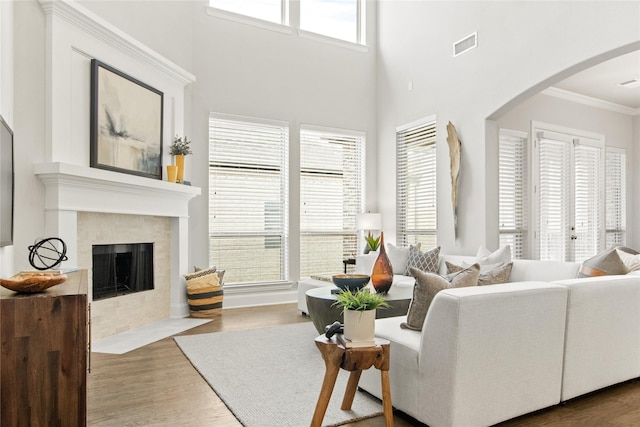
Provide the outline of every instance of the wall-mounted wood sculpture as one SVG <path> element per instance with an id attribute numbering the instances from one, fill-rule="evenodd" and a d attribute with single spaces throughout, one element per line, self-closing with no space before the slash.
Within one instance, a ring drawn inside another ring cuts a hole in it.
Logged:
<path id="1" fill-rule="evenodd" d="M 450 162 L 450 169 L 452 188 L 452 203 L 454 219 L 454 235 L 457 240 L 457 194 L 458 180 L 460 171 L 461 149 L 461 142 L 458 137 L 456 130 L 453 124 L 450 121 L 447 125 L 447 142 L 449 146 Z"/>

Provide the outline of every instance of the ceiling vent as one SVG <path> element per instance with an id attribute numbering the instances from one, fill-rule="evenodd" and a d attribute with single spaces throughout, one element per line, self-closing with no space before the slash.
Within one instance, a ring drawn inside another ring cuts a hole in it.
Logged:
<path id="1" fill-rule="evenodd" d="M 458 56 L 476 47 L 477 47 L 477 32 L 474 33 L 453 44 L 453 57 Z"/>

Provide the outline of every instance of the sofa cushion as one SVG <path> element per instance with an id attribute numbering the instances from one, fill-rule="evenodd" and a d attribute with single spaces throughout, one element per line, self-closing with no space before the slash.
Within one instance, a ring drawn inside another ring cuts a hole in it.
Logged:
<path id="1" fill-rule="evenodd" d="M 421 250 L 413 246 L 410 246 L 409 253 L 405 275 L 412 276 L 411 269 L 414 268 L 426 272 L 431 272 L 436 273 L 438 270 L 439 262 L 440 246 L 425 252 L 419 251 Z"/>
<path id="2" fill-rule="evenodd" d="M 476 260 L 481 266 L 485 265 L 506 264 L 511 262 L 511 252 L 510 245 L 506 245 L 493 252 L 491 252 L 483 246 L 480 247 L 478 251 L 476 256 Z"/>
<path id="3" fill-rule="evenodd" d="M 398 247 L 390 243 L 386 243 L 386 251 L 393 270 L 397 274 L 404 274 L 407 270 L 407 265 L 410 251 L 410 247 L 421 248 L 421 243 L 417 243 L 416 245 L 412 245 L 407 247 Z"/>
<path id="4" fill-rule="evenodd" d="M 473 266 L 455 273 L 448 278 L 443 277 L 431 272 L 425 272 L 415 268 L 411 268 L 411 274 L 416 278 L 416 282 L 413 292 L 413 298 L 407 314 L 407 321 L 400 324 L 402 328 L 417 330 L 421 330 L 430 305 L 436 294 L 442 290 L 452 288 L 472 286 L 476 286 L 478 279 L 480 268 L 478 264 L 474 264 Z"/>
<path id="5" fill-rule="evenodd" d="M 509 282 L 510 275 L 513 264 L 511 261 L 510 263 L 496 267 L 490 270 L 483 272 L 482 265 L 478 279 L 478 285 L 480 286 L 505 283 Z M 461 266 L 463 267 L 447 262 L 445 262 L 447 269 L 447 273 L 448 275 L 462 270 L 467 267 Z"/>
<path id="6" fill-rule="evenodd" d="M 578 273 L 578 278 L 585 277 L 591 277 L 607 275 L 614 275 L 625 274 L 629 271 L 613 246 L 584 261 Z"/>
<path id="7" fill-rule="evenodd" d="M 640 271 L 640 254 L 632 254 L 617 246 L 616 251 L 623 263 L 627 268 L 629 272 L 636 271 Z"/>

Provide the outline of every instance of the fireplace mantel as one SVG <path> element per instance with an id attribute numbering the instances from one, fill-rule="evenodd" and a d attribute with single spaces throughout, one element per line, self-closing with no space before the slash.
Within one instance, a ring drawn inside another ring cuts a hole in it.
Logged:
<path id="1" fill-rule="evenodd" d="M 201 194 L 200 188 L 94 168 L 58 162 L 42 163 L 34 165 L 34 172 L 44 183 L 46 189 L 45 210 L 97 212 L 174 217 L 188 217 L 188 202 L 192 198 Z"/>

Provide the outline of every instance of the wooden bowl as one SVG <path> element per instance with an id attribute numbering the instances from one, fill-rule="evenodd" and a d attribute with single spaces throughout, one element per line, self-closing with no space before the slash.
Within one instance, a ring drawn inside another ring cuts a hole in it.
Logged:
<path id="1" fill-rule="evenodd" d="M 26 272 L 15 275 L 9 279 L 0 279 L 0 285 L 15 292 L 24 293 L 34 293 L 41 292 L 51 287 L 62 283 L 66 281 L 67 277 L 65 274 L 46 272 Z"/>

